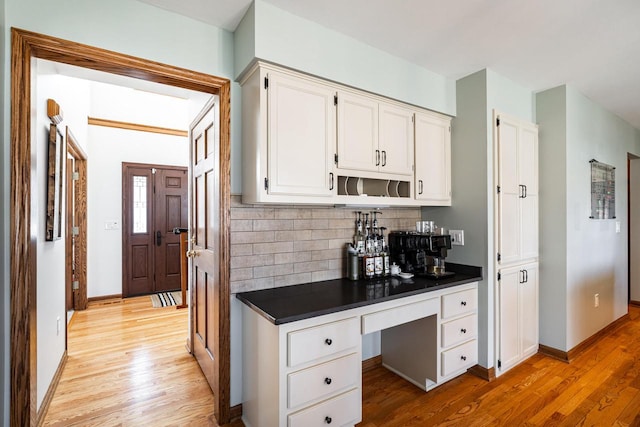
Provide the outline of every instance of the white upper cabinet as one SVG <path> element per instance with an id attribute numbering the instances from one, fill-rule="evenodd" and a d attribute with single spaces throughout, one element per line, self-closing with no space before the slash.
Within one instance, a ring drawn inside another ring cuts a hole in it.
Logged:
<path id="1" fill-rule="evenodd" d="M 499 262 L 503 265 L 537 258 L 538 254 L 538 132 L 536 126 L 504 115 L 499 115 L 497 129 L 497 139 L 498 171 L 497 175 L 498 195 L 498 244 Z"/>
<path id="2" fill-rule="evenodd" d="M 394 105 L 385 103 L 379 103 L 379 133 L 380 171 L 387 173 L 405 175 L 412 175 L 414 164 L 413 146 L 414 138 L 413 121 L 414 111 Z"/>
<path id="3" fill-rule="evenodd" d="M 335 120 L 334 91 L 328 87 L 275 72 L 269 72 L 268 77 L 268 175 L 267 192 L 273 194 L 330 196 L 335 186 L 335 179 L 332 175 L 333 151 L 335 144 Z"/>
<path id="4" fill-rule="evenodd" d="M 377 171 L 380 163 L 380 154 L 378 148 L 378 102 L 368 97 L 356 95 L 349 92 L 340 92 L 338 96 L 338 117 L 337 121 L 338 131 L 338 143 L 337 147 L 338 159 L 338 167 L 342 169 L 348 169 L 360 171 Z"/>
<path id="5" fill-rule="evenodd" d="M 383 102 L 373 97 L 361 95 L 346 91 L 340 91 L 338 95 L 338 139 L 337 144 L 338 168 L 353 171 L 361 171 L 400 175 L 413 175 L 413 110 L 389 103 Z"/>
<path id="6" fill-rule="evenodd" d="M 242 110 L 243 160 L 242 164 L 243 196 L 244 203 L 295 203 L 303 197 L 313 203 L 332 203 L 332 197 L 336 192 L 336 180 L 333 173 L 336 139 L 336 108 L 334 103 L 335 89 L 312 79 L 307 79 L 282 71 L 258 67 L 242 81 Z"/>
<path id="7" fill-rule="evenodd" d="M 397 206 L 450 205 L 450 151 L 449 118 L 398 102 L 270 64 L 258 62 L 240 79 L 242 102 L 242 198 L 244 203 L 349 204 L 367 206 L 392 205 Z M 420 143 L 416 146 L 415 114 L 431 119 L 418 128 Z M 420 155 L 420 178 L 416 177 L 416 155 Z M 414 190 L 419 178 L 421 185 L 420 195 Z"/>
<path id="8" fill-rule="evenodd" d="M 450 118 L 434 114 L 416 113 L 415 118 L 415 199 L 432 202 L 438 205 L 451 205 L 451 147 Z"/>

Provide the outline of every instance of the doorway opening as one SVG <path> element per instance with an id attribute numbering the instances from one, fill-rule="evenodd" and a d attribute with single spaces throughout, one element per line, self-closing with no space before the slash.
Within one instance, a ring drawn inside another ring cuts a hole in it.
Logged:
<path id="1" fill-rule="evenodd" d="M 169 85 L 219 95 L 219 101 L 219 202 L 219 250 L 216 255 L 220 267 L 215 278 L 218 284 L 219 297 L 215 301 L 216 331 L 215 360 L 216 382 L 214 414 L 219 424 L 227 423 L 230 417 L 229 392 L 230 384 L 229 361 L 229 230 L 230 196 L 229 165 L 230 81 L 226 79 L 162 64 L 77 43 L 12 28 L 11 145 L 11 191 L 10 195 L 11 231 L 10 241 L 11 285 L 10 321 L 11 325 L 10 369 L 11 393 L 10 424 L 15 425 L 34 426 L 37 422 L 37 353 L 36 336 L 37 314 L 35 304 L 37 292 L 37 263 L 36 242 L 43 237 L 35 226 L 39 216 L 35 174 L 36 166 L 31 160 L 35 153 L 30 118 L 32 107 L 31 89 L 32 75 L 31 65 L 34 57 Z"/>

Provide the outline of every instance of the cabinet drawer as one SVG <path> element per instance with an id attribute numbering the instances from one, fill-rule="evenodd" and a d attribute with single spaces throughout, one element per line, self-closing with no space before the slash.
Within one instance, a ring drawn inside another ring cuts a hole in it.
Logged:
<path id="1" fill-rule="evenodd" d="M 477 340 L 473 340 L 452 349 L 442 352 L 441 367 L 442 376 L 445 377 L 458 371 L 474 365 L 477 363 Z"/>
<path id="2" fill-rule="evenodd" d="M 413 321 L 422 318 L 436 314 L 438 309 L 438 298 L 431 299 L 394 308 L 377 312 L 362 316 L 362 334 L 366 334 Z"/>
<path id="3" fill-rule="evenodd" d="M 477 315 L 474 314 L 442 324 L 441 329 L 442 343 L 442 347 L 445 348 L 476 337 L 477 333 Z"/>
<path id="4" fill-rule="evenodd" d="M 288 408 L 294 408 L 319 398 L 350 388 L 358 386 L 357 382 L 358 378 L 357 372 L 361 367 L 356 353 L 302 370 L 288 375 Z"/>
<path id="5" fill-rule="evenodd" d="M 449 294 L 442 296 L 442 319 L 453 317 L 467 313 L 471 313 L 475 311 L 477 306 L 477 289 L 470 289 L 468 290 Z"/>
<path id="6" fill-rule="evenodd" d="M 288 427 L 325 427 L 329 424 L 333 426 L 352 426 L 361 420 L 361 396 L 360 389 L 358 388 L 288 416 Z"/>
<path id="7" fill-rule="evenodd" d="M 342 351 L 352 347 L 356 347 L 361 338 L 358 328 L 358 322 L 356 317 L 344 320 L 330 323 L 293 332 L 288 333 L 288 366 L 292 367 Z"/>

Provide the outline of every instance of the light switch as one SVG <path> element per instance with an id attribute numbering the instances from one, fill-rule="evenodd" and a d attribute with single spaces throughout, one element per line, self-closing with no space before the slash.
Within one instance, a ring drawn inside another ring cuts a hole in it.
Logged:
<path id="1" fill-rule="evenodd" d="M 620 233 L 621 231 L 621 223 L 620 221 L 616 221 L 615 225 L 616 229 L 616 233 Z"/>
<path id="2" fill-rule="evenodd" d="M 106 221 L 104 226 L 105 230 L 117 230 L 119 227 L 118 222 L 116 221 Z"/>
<path id="3" fill-rule="evenodd" d="M 449 235 L 450 233 L 451 239 L 451 244 L 454 245 L 464 245 L 464 230 L 450 230 Z"/>

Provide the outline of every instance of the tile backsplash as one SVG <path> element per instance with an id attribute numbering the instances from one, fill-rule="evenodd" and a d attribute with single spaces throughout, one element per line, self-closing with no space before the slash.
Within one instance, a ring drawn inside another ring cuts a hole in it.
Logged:
<path id="1" fill-rule="evenodd" d="M 346 259 L 345 244 L 352 241 L 355 224 L 355 211 L 371 212 L 372 208 L 315 207 L 287 205 L 270 206 L 241 204 L 241 196 L 235 195 L 231 201 L 231 289 L 232 293 L 340 278 L 346 275 L 345 263 Z M 415 222 L 421 219 L 421 211 L 419 207 L 413 208 L 380 208 L 379 225 L 387 228 L 387 232 L 400 229 L 415 228 Z"/>

